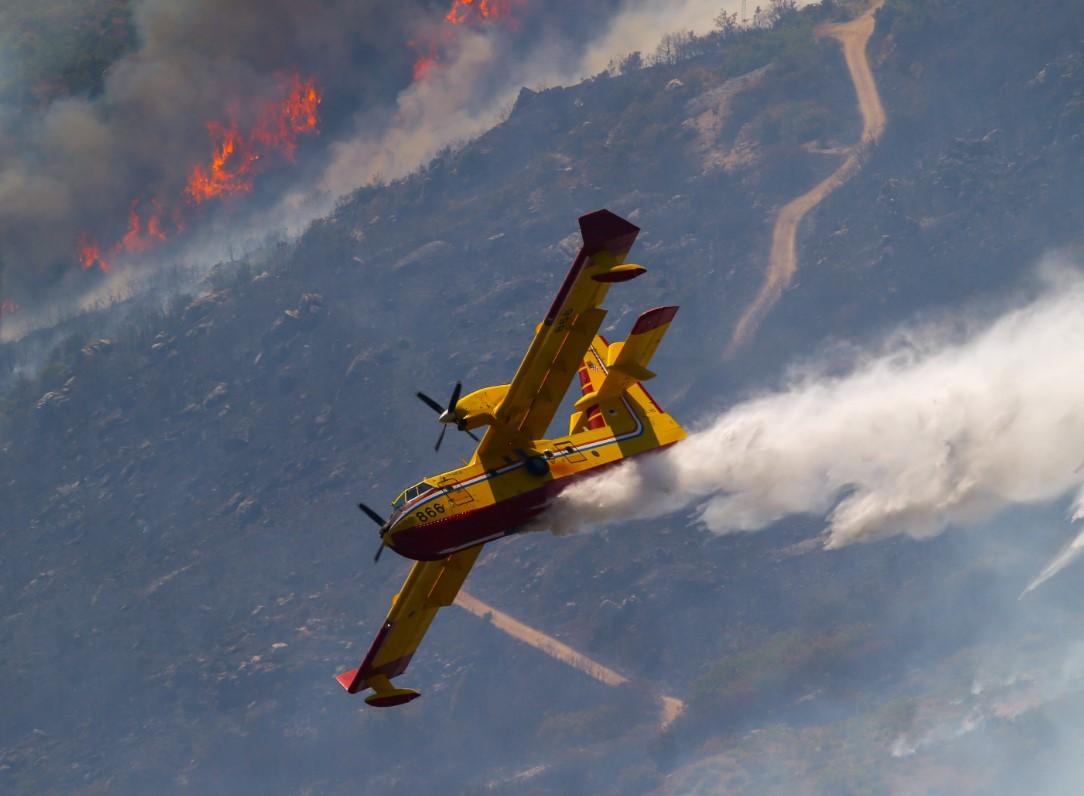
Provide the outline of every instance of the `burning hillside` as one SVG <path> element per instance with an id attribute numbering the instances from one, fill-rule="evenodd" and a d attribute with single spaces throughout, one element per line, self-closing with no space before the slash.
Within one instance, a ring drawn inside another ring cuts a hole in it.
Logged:
<path id="1" fill-rule="evenodd" d="M 89 232 L 80 233 L 77 243 L 78 262 L 84 270 L 95 269 L 107 274 L 116 259 L 125 255 L 146 253 L 187 228 L 186 218 L 195 208 L 213 200 L 221 200 L 251 192 L 259 175 L 276 164 L 293 163 L 301 136 L 318 132 L 319 108 L 324 96 L 312 76 L 303 80 L 297 71 L 277 77 L 279 99 L 264 102 L 261 107 L 244 109 L 236 100 L 228 112 L 226 121 L 211 119 L 204 124 L 210 143 L 210 154 L 208 158 L 191 166 L 180 196 L 130 200 L 126 232 L 111 246 L 104 249 Z M 420 39 L 408 39 L 406 45 L 419 54 L 412 68 L 412 82 L 423 80 L 441 65 L 442 53 L 453 45 L 456 27 L 472 27 L 499 22 L 510 23 L 513 7 L 524 0 L 453 0 L 439 28 Z M 242 118 L 252 119 L 246 126 Z"/>
<path id="2" fill-rule="evenodd" d="M 209 163 L 194 165 L 185 190 L 186 197 L 194 204 L 201 204 L 207 200 L 252 191 L 253 180 L 267 155 L 276 154 L 288 161 L 293 161 L 299 136 L 317 131 L 318 113 L 321 97 L 312 78 L 303 82 L 295 72 L 287 81 L 288 93 L 283 100 L 265 105 L 249 132 L 243 133 L 235 121 L 228 126 L 212 120 L 206 127 L 214 144 L 214 153 Z"/>
<path id="3" fill-rule="evenodd" d="M 454 0 L 444 19 L 449 23 L 455 25 L 460 25 L 483 20 L 497 20 L 505 18 L 510 14 L 513 4 L 512 0 L 463 0 Z"/>
<path id="4" fill-rule="evenodd" d="M 174 234 L 186 229 L 185 216 L 191 209 L 208 201 L 250 192 L 258 175 L 274 164 L 275 160 L 293 162 L 300 136 L 318 131 L 318 111 L 322 96 L 313 78 L 303 79 L 295 72 L 278 78 L 280 99 L 263 103 L 255 112 L 255 121 L 244 130 L 237 120 L 240 113 L 236 102 L 227 124 L 214 119 L 205 124 L 212 143 L 212 153 L 208 162 L 192 165 L 181 199 L 170 202 L 169 217 Z M 100 246 L 89 233 L 81 233 L 77 245 L 78 261 L 84 270 L 96 267 L 103 272 L 109 272 L 112 259 L 122 255 L 143 253 L 168 240 L 164 220 L 166 201 L 156 197 L 147 202 L 147 209 L 141 214 L 139 197 L 130 201 L 126 233 L 104 255 Z"/>
<path id="5" fill-rule="evenodd" d="M 224 256 L 224 236 L 255 243 L 273 232 L 295 233 L 339 198 L 378 176 L 397 178 L 418 167 L 443 146 L 473 136 L 490 124 L 520 86 L 547 78 L 538 72 L 537 61 L 556 49 L 573 53 L 600 30 L 578 22 L 583 16 L 605 23 L 619 0 L 592 0 L 567 7 L 516 0 L 451 0 L 389 4 L 354 0 L 238 0 L 225 5 L 211 1 L 136 0 L 129 4 L 131 38 L 102 54 L 96 75 L 82 67 L 70 78 L 58 72 L 56 85 L 36 107 L 12 105 L 0 119 L 0 267 L 6 292 L 36 318 L 47 304 L 78 306 L 99 280 L 81 278 L 122 270 L 140 283 L 168 247 L 170 261 L 190 265 Z"/>
<path id="6" fill-rule="evenodd" d="M 501 22 L 510 26 L 514 23 L 512 13 L 515 5 L 522 4 L 524 0 L 454 0 L 443 18 L 445 24 L 419 38 L 408 40 L 407 45 L 419 55 L 413 64 L 412 81 L 416 82 L 429 76 L 442 64 L 442 52 L 447 50 L 455 41 L 455 27 L 476 27 L 483 24 Z"/>

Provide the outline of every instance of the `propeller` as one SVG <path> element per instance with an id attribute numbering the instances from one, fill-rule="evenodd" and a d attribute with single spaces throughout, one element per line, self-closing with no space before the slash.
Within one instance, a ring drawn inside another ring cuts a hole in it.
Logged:
<path id="1" fill-rule="evenodd" d="M 443 425 L 434 449 L 439 452 L 448 425 L 455 425 L 458 430 L 464 431 L 477 442 L 481 442 L 479 438 L 465 426 L 465 421 L 459 419 L 455 411 L 462 389 L 461 382 L 457 381 L 446 408 L 433 399 L 420 391 L 416 393 L 418 398 L 429 407 L 439 414 L 438 422 Z"/>
<path id="2" fill-rule="evenodd" d="M 374 563 L 378 562 L 383 550 L 387 546 L 384 538 L 387 530 L 387 521 L 364 503 L 359 503 L 358 508 L 376 523 L 380 526 L 380 546 L 374 558 Z"/>

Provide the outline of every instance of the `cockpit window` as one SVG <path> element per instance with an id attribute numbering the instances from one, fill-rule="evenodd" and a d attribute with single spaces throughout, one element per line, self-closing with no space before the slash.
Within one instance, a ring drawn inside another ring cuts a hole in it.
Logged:
<path id="1" fill-rule="evenodd" d="M 405 503 L 410 501 L 429 488 L 429 484 L 423 481 L 407 489 L 396 498 L 392 505 L 394 509 L 402 508 Z"/>

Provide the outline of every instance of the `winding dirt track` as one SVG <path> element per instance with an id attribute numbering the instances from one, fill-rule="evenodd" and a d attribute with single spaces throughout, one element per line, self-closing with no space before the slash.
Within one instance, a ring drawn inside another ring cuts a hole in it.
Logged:
<path id="1" fill-rule="evenodd" d="M 523 623 L 485 603 L 464 590 L 460 590 L 455 600 L 456 605 L 476 616 L 488 619 L 494 627 L 514 638 L 568 665 L 609 686 L 619 686 L 630 682 L 628 678 L 582 654 L 565 644 Z M 660 695 L 661 726 L 664 730 L 684 710 L 685 704 L 677 698 Z"/>
<path id="2" fill-rule="evenodd" d="M 875 13 L 885 0 L 875 0 L 867 11 L 850 22 L 820 26 L 816 32 L 818 36 L 826 36 L 838 40 L 842 45 L 848 71 L 856 90 L 858 104 L 863 120 L 863 133 L 859 142 L 850 149 L 846 158 L 837 170 L 812 189 L 783 206 L 778 213 L 773 230 L 771 252 L 765 280 L 758 294 L 739 320 L 726 351 L 729 358 L 753 335 L 763 318 L 793 279 L 797 271 L 796 236 L 799 225 L 806 214 L 860 171 L 862 155 L 882 134 L 885 128 L 886 116 L 866 53 L 866 48 L 875 26 Z"/>
<path id="3" fill-rule="evenodd" d="M 781 208 L 775 223 L 770 261 L 765 282 L 756 298 L 739 321 L 728 349 L 728 356 L 754 332 L 760 321 L 794 277 L 797 267 L 795 241 L 798 226 L 803 217 L 833 191 L 849 180 L 860 168 L 862 151 L 880 137 L 885 127 L 886 117 L 866 54 L 866 47 L 874 29 L 874 13 L 885 0 L 875 0 L 869 10 L 850 22 L 823 26 L 817 30 L 817 35 L 835 38 L 842 44 L 849 73 L 855 86 L 864 126 L 862 140 L 849 149 L 845 161 L 835 172 L 812 189 Z M 461 590 L 454 601 L 456 605 L 476 616 L 488 619 L 495 628 L 609 686 L 619 686 L 630 682 L 628 678 L 582 654 L 565 644 L 519 621 Z M 661 726 L 664 730 L 684 709 L 686 703 L 674 697 L 659 695 L 661 711 Z"/>
<path id="4" fill-rule="evenodd" d="M 628 678 L 578 652 L 567 645 L 528 626 L 476 598 L 465 591 L 461 590 L 456 597 L 455 604 L 478 617 L 489 619 L 493 626 L 514 638 L 537 649 L 607 685 L 616 686 L 628 683 Z"/>

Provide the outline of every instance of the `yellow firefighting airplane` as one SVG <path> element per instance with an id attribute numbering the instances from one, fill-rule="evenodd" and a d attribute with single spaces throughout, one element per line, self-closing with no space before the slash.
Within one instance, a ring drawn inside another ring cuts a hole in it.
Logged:
<path id="1" fill-rule="evenodd" d="M 337 679 L 350 694 L 372 688 L 365 702 L 378 708 L 403 704 L 421 695 L 415 690 L 395 687 L 390 680 L 404 672 L 439 608 L 451 605 L 484 544 L 515 532 L 543 512 L 548 503 L 574 480 L 632 456 L 670 445 L 686 436 L 681 427 L 654 400 L 640 383 L 655 376 L 646 368 L 678 307 L 653 308 L 640 316 L 626 341 L 609 344 L 598 333 L 606 312 L 601 306 L 611 284 L 627 281 L 645 272 L 642 266 L 624 262 L 640 228 L 602 209 L 579 218 L 583 245 L 510 384 L 483 388 L 460 398 L 461 384 L 456 384 L 446 408 L 420 392 L 418 397 L 437 412 L 443 426 L 436 448 L 450 424 L 476 438 L 471 429 L 487 427 L 468 465 L 423 480 L 401 493 L 392 504 L 393 514 L 386 520 L 363 504 L 358 506 L 381 526 L 379 556 L 385 546 L 416 561 L 360 667 L 338 675 Z M 568 434 L 553 438 L 543 437 L 577 372 L 582 390 L 570 418 Z"/>

